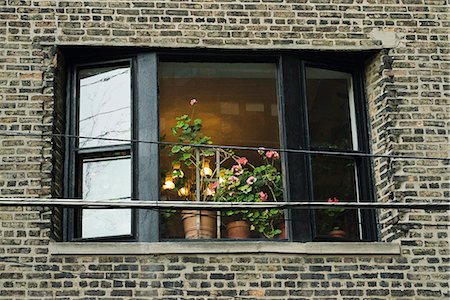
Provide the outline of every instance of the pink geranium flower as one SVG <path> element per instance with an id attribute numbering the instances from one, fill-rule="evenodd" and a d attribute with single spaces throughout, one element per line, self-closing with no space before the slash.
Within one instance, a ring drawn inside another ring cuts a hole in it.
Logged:
<path id="1" fill-rule="evenodd" d="M 279 159 L 279 153 L 275 151 L 270 150 L 272 151 L 267 151 L 265 155 L 266 155 L 267 158 L 271 158 L 275 160 Z"/>
<path id="2" fill-rule="evenodd" d="M 241 165 L 246 165 L 248 161 L 247 158 L 243 157 L 241 157 L 237 159 L 236 162 Z"/>
<path id="3" fill-rule="evenodd" d="M 339 201 L 335 196 L 332 200 L 332 198 L 328 198 L 328 203 L 338 203 Z"/>
<path id="4" fill-rule="evenodd" d="M 211 184 L 211 189 L 215 190 L 219 185 L 219 181 L 216 181 Z"/>
<path id="5" fill-rule="evenodd" d="M 192 106 L 196 104 L 198 101 L 194 98 L 193 97 L 190 101 L 190 105 Z"/>
<path id="6" fill-rule="evenodd" d="M 239 178 L 235 176 L 230 176 L 228 179 L 230 182 L 234 184 L 239 182 Z"/>
<path id="7" fill-rule="evenodd" d="M 231 167 L 231 171 L 236 175 L 240 175 L 243 174 L 243 170 L 241 165 L 234 165 Z"/>
<path id="8" fill-rule="evenodd" d="M 267 201 L 268 197 L 268 195 L 264 192 L 260 191 L 258 195 L 259 195 L 259 199 L 264 202 L 265 201 Z"/>
<path id="9" fill-rule="evenodd" d="M 250 185 L 251 185 L 257 181 L 257 180 L 254 176 L 250 176 L 246 181 L 247 184 Z"/>

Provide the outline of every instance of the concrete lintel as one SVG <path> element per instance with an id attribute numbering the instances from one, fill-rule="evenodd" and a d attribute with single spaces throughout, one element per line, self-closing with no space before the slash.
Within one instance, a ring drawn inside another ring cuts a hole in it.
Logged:
<path id="1" fill-rule="evenodd" d="M 344 255 L 400 255 L 400 245 L 395 243 L 365 242 L 328 242 L 320 243 L 316 242 L 304 243 L 280 242 L 188 242 L 169 242 L 147 243 L 94 243 L 90 242 L 84 243 L 50 243 L 50 254 L 55 255 L 140 255 L 163 254 L 211 254 L 264 253 L 297 254 L 314 255 L 333 255 L 337 254 Z"/>
<path id="2" fill-rule="evenodd" d="M 175 48 L 180 49 L 194 49 L 227 50 L 267 50 L 271 51 L 282 50 L 304 50 L 327 51 L 372 51 L 381 50 L 386 47 L 377 40 L 375 44 L 369 45 L 334 45 L 330 46 L 322 45 L 311 45 L 309 44 L 305 45 L 301 44 L 285 45 L 256 45 L 258 44 L 250 45 L 219 45 L 213 46 L 202 44 L 197 45 L 185 44 L 170 44 L 168 45 L 155 43 L 151 45 L 145 44 L 134 44 L 119 42 L 112 44 L 107 44 L 104 42 L 95 42 L 89 43 L 89 46 L 98 47 L 121 47 L 149 49 L 156 48 L 165 49 L 163 48 L 171 49 Z M 48 42 L 42 41 L 40 45 L 49 47 L 58 46 L 86 46 L 86 42 L 68 42 L 62 41 Z"/>

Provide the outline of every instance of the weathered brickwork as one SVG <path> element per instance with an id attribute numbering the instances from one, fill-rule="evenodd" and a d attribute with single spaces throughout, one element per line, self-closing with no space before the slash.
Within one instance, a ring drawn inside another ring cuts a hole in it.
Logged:
<path id="1" fill-rule="evenodd" d="M 450 145 L 449 64 L 449 2 L 445 0 L 164 0 L 99 0 L 95 1 L 59 0 L 0 0 L 0 133 L 0 197 L 60 197 L 62 182 L 62 141 L 47 136 L 64 123 L 64 105 L 54 99 L 64 99 L 65 78 L 57 47 L 64 45 L 236 49 L 281 49 L 351 51 L 377 49 L 377 54 L 365 62 L 366 96 L 370 116 L 372 153 L 449 158 Z M 395 257 L 364 254 L 353 256 L 331 255 L 318 256 L 269 254 L 168 255 L 114 256 L 90 255 L 67 256 L 50 254 L 48 244 L 61 235 L 53 229 L 51 220 L 60 219 L 60 214 L 47 208 L 0 207 L 0 298 L 11 299 L 244 299 L 326 299 L 445 299 L 449 297 L 450 266 L 449 229 L 449 211 L 399 210 L 380 210 L 379 217 L 381 241 L 402 243 L 402 253 Z M 450 169 L 448 160 L 398 159 L 376 158 L 374 162 L 374 178 L 378 202 L 441 202 L 450 199 Z M 5 131 L 36 134 L 36 136 L 4 136 Z"/>

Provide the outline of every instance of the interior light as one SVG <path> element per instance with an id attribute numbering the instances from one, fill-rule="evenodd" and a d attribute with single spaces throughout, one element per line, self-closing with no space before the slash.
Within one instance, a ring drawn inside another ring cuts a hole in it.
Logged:
<path id="1" fill-rule="evenodd" d="M 178 190 L 178 195 L 182 197 L 184 196 L 185 197 L 189 195 L 189 188 L 187 187 L 183 187 Z"/>
<path id="2" fill-rule="evenodd" d="M 201 176 L 211 176 L 213 172 L 211 168 L 210 169 L 209 161 L 207 160 L 205 160 L 203 164 L 203 166 L 201 172 Z"/>
<path id="3" fill-rule="evenodd" d="M 171 190 L 175 188 L 175 185 L 173 181 L 171 176 L 166 176 L 164 186 L 163 184 L 163 189 L 166 190 Z"/>

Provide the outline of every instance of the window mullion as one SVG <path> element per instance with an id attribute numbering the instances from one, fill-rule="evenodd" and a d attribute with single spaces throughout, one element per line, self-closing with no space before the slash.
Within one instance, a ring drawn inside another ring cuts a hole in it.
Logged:
<path id="1" fill-rule="evenodd" d="M 144 53 L 138 55 L 136 60 L 133 84 L 134 97 L 133 110 L 134 114 L 133 121 L 134 134 L 135 140 L 142 141 L 158 141 L 159 137 L 159 127 L 157 81 L 157 58 L 155 53 Z M 134 193 L 135 199 L 142 200 L 157 200 L 159 197 L 159 167 L 158 144 L 142 143 L 136 142 L 133 146 Z M 136 225 L 137 240 L 141 242 L 154 242 L 159 240 L 159 215 L 157 211 L 145 209 L 138 209 L 136 217 Z"/>
<path id="2" fill-rule="evenodd" d="M 65 173 L 64 198 L 74 198 L 76 191 L 76 151 L 74 151 L 76 144 L 76 138 L 71 137 L 77 134 L 77 103 L 76 99 L 77 95 L 77 82 L 76 69 L 75 67 L 71 67 L 68 73 L 67 83 L 66 106 L 66 122 L 68 125 L 65 130 L 66 137 L 65 138 Z M 63 224 L 67 224 L 64 227 L 63 237 L 64 241 L 70 241 L 74 239 L 75 235 L 75 209 L 64 208 L 63 215 Z"/>
<path id="3" fill-rule="evenodd" d="M 363 76 L 363 72 L 359 67 L 353 76 L 354 82 L 354 88 L 356 116 L 356 121 L 358 128 L 358 148 L 361 152 L 370 153 L 370 145 L 369 147 L 370 133 L 368 129 L 370 127 L 368 117 L 367 106 L 363 104 L 363 99 L 365 99 L 363 83 L 362 80 Z M 373 162 L 371 158 L 367 157 L 362 157 L 358 159 L 358 175 L 359 180 L 358 184 L 359 188 L 361 202 L 372 201 L 376 201 L 376 194 L 374 188 L 373 176 L 372 172 L 373 168 Z M 372 241 L 377 240 L 378 230 L 375 224 L 377 224 L 377 217 L 376 210 L 361 209 L 361 220 L 363 224 L 363 230 L 362 235 L 363 239 Z"/>
<path id="4" fill-rule="evenodd" d="M 283 95 L 282 100 L 284 126 L 284 147 L 291 149 L 307 149 L 308 133 L 304 87 L 302 76 L 303 70 L 301 63 L 298 57 L 289 55 L 283 55 L 281 61 L 283 87 L 282 88 Z M 286 155 L 287 201 L 308 201 L 310 197 L 311 186 L 310 179 L 309 157 L 298 153 L 290 153 Z M 289 217 L 291 221 L 291 239 L 294 241 L 310 241 L 312 237 L 311 218 L 310 210 L 292 210 Z"/>

